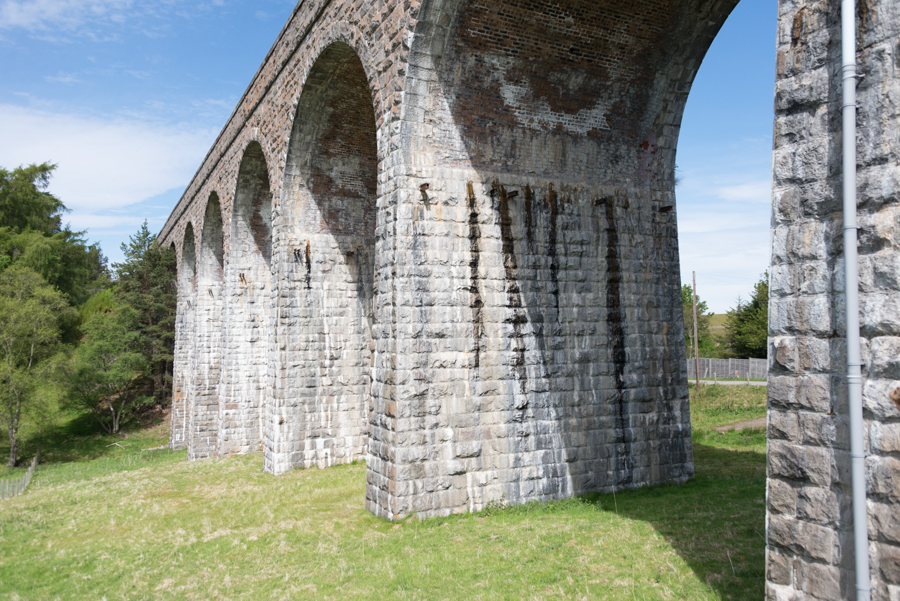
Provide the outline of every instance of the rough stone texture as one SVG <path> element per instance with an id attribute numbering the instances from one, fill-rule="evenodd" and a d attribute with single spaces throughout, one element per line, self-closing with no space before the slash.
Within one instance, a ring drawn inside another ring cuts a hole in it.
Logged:
<path id="1" fill-rule="evenodd" d="M 478 509 L 491 502 L 521 502 L 685 480 L 693 471 L 683 340 L 674 187 L 675 152 L 684 104 L 704 54 L 737 0 L 557 0 L 311 1 L 299 4 L 160 236 L 191 263 L 188 240 L 201 231 L 194 288 L 189 267 L 182 267 L 176 377 L 188 425 L 184 435 L 192 458 L 257 449 L 260 417 L 267 472 L 367 459 L 367 507 L 379 516 L 438 515 Z M 843 373 L 839 152 L 838 0 L 781 0 L 778 34 L 771 291 L 768 597 L 775 599 L 820 599 L 852 596 L 846 412 Z M 867 76 L 860 89 L 863 311 L 866 342 L 873 572 L 881 599 L 897 594 L 897 498 L 900 409 L 889 393 L 900 387 L 900 263 L 893 72 L 899 0 L 860 0 L 860 59 Z"/>
<path id="2" fill-rule="evenodd" d="M 220 406 L 219 385 L 221 373 L 222 346 L 223 278 L 223 229 L 220 204 L 217 196 L 213 193 L 206 202 L 198 263 L 196 292 L 194 306 L 194 339 L 191 392 L 191 406 L 188 412 L 187 450 L 189 459 L 193 460 L 206 458 L 214 455 L 217 450 Z"/>
<path id="3" fill-rule="evenodd" d="M 326 466 L 365 458 L 372 384 L 375 233 L 378 159 L 375 121 L 365 69 L 352 48 L 339 42 L 329 47 L 316 61 L 300 97 L 290 141 L 276 229 L 275 273 L 278 284 L 276 331 L 280 337 L 271 361 L 277 375 L 272 406 L 278 420 L 270 423 L 267 438 L 271 470 L 276 473 L 292 467 Z"/>
<path id="4" fill-rule="evenodd" d="M 781 0 L 779 14 L 777 65 L 770 324 L 768 534 L 768 599 L 855 599 L 850 488 L 849 428 L 845 372 L 846 353 L 841 196 L 841 66 L 840 5 L 838 1 Z M 859 186 L 861 302 L 866 429 L 869 526 L 873 600 L 900 599 L 900 574 L 897 505 L 900 500 L 900 410 L 889 394 L 900 386 L 900 268 L 900 235 L 897 196 L 900 182 L 897 102 L 900 91 L 897 78 L 900 3 L 895 0 L 861 0 L 858 4 L 858 63 L 865 78 L 859 83 Z"/>
<path id="5" fill-rule="evenodd" d="M 239 170 L 234 204 L 227 271 L 225 277 L 223 366 L 220 381 L 217 455 L 224 455 L 262 450 L 268 365 L 268 351 L 272 298 L 271 274 L 272 202 L 268 168 L 260 145 L 254 142 L 247 146 Z"/>
<path id="6" fill-rule="evenodd" d="M 195 239 L 192 225 L 188 224 L 185 231 L 181 252 L 176 248 L 176 254 L 182 258 L 178 275 L 178 296 L 176 320 L 176 332 L 174 358 L 173 395 L 171 418 L 171 447 L 175 450 L 186 448 L 189 422 L 189 412 L 192 407 L 194 332 L 196 293 L 196 280 L 195 276 L 196 262 Z"/>
<path id="7" fill-rule="evenodd" d="M 482 2 L 359 2 L 322 0 L 299 5 L 161 235 L 181 247 L 188 223 L 201 232 L 189 398 L 185 400 L 191 458 L 253 450 L 258 443 L 253 425 L 261 416 L 267 471 L 368 459 L 368 507 L 379 516 L 436 515 L 481 508 L 488 502 L 559 498 L 580 492 L 684 481 L 693 471 L 681 323 L 673 168 L 681 112 L 699 62 L 736 0 L 650 1 L 624 8 L 618 2 Z M 272 197 L 270 256 L 266 262 L 254 220 L 265 219 L 266 187 Z M 181 318 L 179 340 L 188 337 L 189 318 Z"/>

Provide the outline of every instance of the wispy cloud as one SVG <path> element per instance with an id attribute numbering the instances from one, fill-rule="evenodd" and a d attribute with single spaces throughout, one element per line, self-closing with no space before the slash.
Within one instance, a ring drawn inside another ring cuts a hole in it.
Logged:
<path id="1" fill-rule="evenodd" d="M 123 26 L 128 25 L 131 29 L 151 38 L 169 35 L 171 28 L 171 19 L 190 19 L 224 6 L 222 1 L 183 0 L 0 0 L 0 31 L 20 29 L 30 32 L 33 37 L 51 42 L 69 42 L 74 37 L 83 36 L 98 42 L 122 40 Z"/>
<path id="2" fill-rule="evenodd" d="M 24 164 L 47 161 L 60 165 L 51 182 L 51 191 L 78 214 L 89 215 L 98 211 L 131 205 L 188 183 L 215 136 L 216 131 L 189 127 L 164 126 L 141 120 L 117 118 L 105 119 L 45 111 L 0 104 L 0 131 L 4 131 L 4 138 L 17 143 L 0 145 L 0 166 L 11 168 Z"/>
<path id="3" fill-rule="evenodd" d="M 0 29 L 22 28 L 33 31 L 49 29 L 72 29 L 88 21 L 102 21 L 123 22 L 126 18 L 126 12 L 134 6 L 133 0 L 3 0 L 0 4 Z"/>
<path id="4" fill-rule="evenodd" d="M 724 200 L 744 202 L 758 202 L 771 203 L 772 185 L 770 180 L 762 180 L 755 182 L 724 186 L 716 188 L 717 195 Z"/>
<path id="5" fill-rule="evenodd" d="M 115 229 L 118 230 L 134 231 L 142 224 L 145 218 L 141 216 L 128 216 L 100 215 L 92 213 L 77 213 L 70 216 L 66 216 L 65 221 L 75 230 L 90 230 L 90 231 Z"/>
<path id="6" fill-rule="evenodd" d="M 66 73 L 60 72 L 54 76 L 45 76 L 45 81 L 52 83 L 57 83 L 68 84 L 77 83 L 80 81 L 74 73 Z"/>

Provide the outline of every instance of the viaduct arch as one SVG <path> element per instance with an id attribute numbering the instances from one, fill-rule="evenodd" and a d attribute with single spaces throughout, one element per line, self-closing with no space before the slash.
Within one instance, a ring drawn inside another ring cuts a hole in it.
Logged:
<path id="1" fill-rule="evenodd" d="M 680 301 L 674 165 L 682 111 L 700 62 L 737 0 L 593 0 L 425 0 L 421 3 L 302 0 L 159 236 L 180 252 L 173 447 L 185 446 L 191 459 L 264 449 L 267 472 L 367 459 L 367 508 L 380 517 L 431 516 L 478 509 L 493 501 L 522 502 L 685 480 L 694 473 Z M 777 37 L 770 330 L 767 594 L 772 600 L 851 597 L 853 589 L 846 404 L 843 388 L 843 296 L 840 283 L 839 1 L 781 0 Z M 899 92 L 895 76 L 900 0 L 860 0 L 861 130 L 860 185 L 863 334 L 868 343 L 865 396 L 869 452 L 870 557 L 879 595 L 900 595 L 900 530 L 895 516 L 900 475 L 900 408 L 889 396 L 899 385 L 900 311 L 897 113 L 882 97 Z"/>

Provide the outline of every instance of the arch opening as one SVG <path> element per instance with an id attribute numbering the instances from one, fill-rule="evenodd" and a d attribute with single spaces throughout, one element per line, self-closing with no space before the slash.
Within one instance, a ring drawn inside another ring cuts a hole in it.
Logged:
<path id="1" fill-rule="evenodd" d="M 215 454 L 218 440 L 219 384 L 221 371 L 224 264 L 224 229 L 220 203 L 217 193 L 212 193 L 207 201 L 201 238 L 196 279 L 195 310 L 195 351 L 193 364 L 194 382 L 193 399 L 190 417 L 188 448 L 188 460 L 204 459 Z"/>
<path id="2" fill-rule="evenodd" d="M 272 196 L 267 162 L 259 142 L 251 142 L 245 150 L 238 173 L 229 240 L 229 256 L 225 285 L 225 342 L 228 346 L 224 361 L 219 418 L 219 456 L 259 451 L 263 441 L 268 362 L 268 344 L 272 285 L 271 268 L 272 226 Z"/>
<path id="3" fill-rule="evenodd" d="M 293 467 L 325 466 L 362 459 L 366 455 L 374 360 L 375 239 L 378 159 L 375 117 L 370 89 L 362 63 L 351 46 L 335 42 L 320 55 L 310 72 L 299 100 L 290 141 L 276 231 L 279 248 L 278 280 L 290 293 L 279 295 L 277 314 L 284 324 L 287 344 L 275 361 L 287 368 L 286 386 L 275 389 L 279 409 L 273 423 L 273 440 L 282 439 L 281 453 L 288 456 L 281 470 Z"/>

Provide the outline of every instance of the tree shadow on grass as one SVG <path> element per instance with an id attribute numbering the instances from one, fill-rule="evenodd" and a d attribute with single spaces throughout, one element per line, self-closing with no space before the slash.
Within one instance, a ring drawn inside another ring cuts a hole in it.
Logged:
<path id="1" fill-rule="evenodd" d="M 94 417 L 88 414 L 72 414 L 40 429 L 23 433 L 16 472 L 21 471 L 36 453 L 40 443 L 41 465 L 81 462 L 88 462 L 105 458 L 115 459 L 127 455 L 133 455 L 135 451 L 150 445 L 161 444 L 156 439 L 161 438 L 154 428 L 147 428 L 137 424 L 124 428 L 119 434 L 110 434 L 102 430 Z M 7 458 L 9 453 L 9 442 L 3 439 L 0 443 L 0 457 Z M 16 475 L 11 471 L 7 470 L 8 475 Z"/>
<path id="2" fill-rule="evenodd" d="M 589 495 L 584 498 L 606 511 L 615 511 L 621 516 L 650 523 L 667 541 L 697 575 L 724 599 L 760 599 L 764 597 L 765 564 L 765 453 L 749 449 L 722 448 L 696 441 L 694 447 L 696 476 L 683 485 L 668 485 L 621 492 L 614 495 Z"/>

